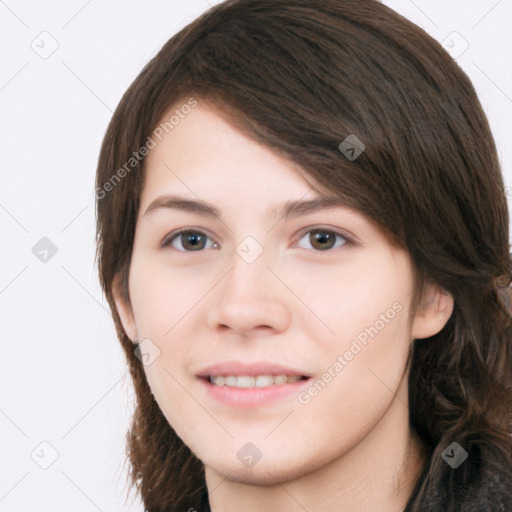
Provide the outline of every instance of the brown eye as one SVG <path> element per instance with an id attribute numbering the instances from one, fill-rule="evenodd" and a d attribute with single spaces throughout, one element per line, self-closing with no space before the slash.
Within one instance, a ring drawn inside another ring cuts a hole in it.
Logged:
<path id="1" fill-rule="evenodd" d="M 164 247 L 171 246 L 181 251 L 192 252 L 200 252 L 201 250 L 206 248 L 207 240 L 211 240 L 210 237 L 199 231 L 189 230 L 185 230 L 174 234 L 163 242 L 162 246 Z M 211 247 L 216 247 L 217 245 L 214 241 Z"/>
<path id="2" fill-rule="evenodd" d="M 305 233 L 300 240 L 306 239 L 309 244 L 309 247 L 318 251 L 324 251 L 347 244 L 349 240 L 340 234 L 336 232 L 320 228 L 318 228 Z M 337 236 L 342 242 L 335 245 Z"/>

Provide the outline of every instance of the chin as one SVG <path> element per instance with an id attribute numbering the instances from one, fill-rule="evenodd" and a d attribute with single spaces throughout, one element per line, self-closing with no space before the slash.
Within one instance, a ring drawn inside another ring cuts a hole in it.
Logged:
<path id="1" fill-rule="evenodd" d="M 220 459 L 215 457 L 207 461 L 203 459 L 206 468 L 218 474 L 224 479 L 235 482 L 261 486 L 271 486 L 299 479 L 315 469 L 309 462 L 305 462 L 305 457 L 301 457 L 296 460 L 268 460 L 264 461 L 264 456 L 251 468 L 246 468 L 237 460 L 235 464 L 229 463 L 224 456 Z M 322 466 L 320 461 L 317 466 Z"/>

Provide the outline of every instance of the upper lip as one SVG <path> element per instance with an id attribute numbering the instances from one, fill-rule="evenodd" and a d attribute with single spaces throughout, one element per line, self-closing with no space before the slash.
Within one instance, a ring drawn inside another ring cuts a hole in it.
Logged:
<path id="1" fill-rule="evenodd" d="M 206 365 L 197 374 L 198 377 L 225 376 L 243 376 L 266 375 L 288 375 L 286 376 L 295 375 L 310 377 L 305 372 L 270 362 L 253 362 L 228 361 Z"/>

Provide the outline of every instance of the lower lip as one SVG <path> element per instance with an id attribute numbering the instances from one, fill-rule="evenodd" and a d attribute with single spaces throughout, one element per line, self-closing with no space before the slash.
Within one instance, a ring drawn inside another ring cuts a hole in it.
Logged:
<path id="1" fill-rule="evenodd" d="M 206 389 L 210 396 L 222 403 L 233 407 L 244 408 L 249 408 L 263 406 L 271 403 L 299 392 L 301 388 L 309 384 L 310 378 L 290 383 L 283 384 L 279 384 L 261 388 L 242 388 L 226 386 L 218 386 L 211 383 L 208 378 L 198 378 Z"/>

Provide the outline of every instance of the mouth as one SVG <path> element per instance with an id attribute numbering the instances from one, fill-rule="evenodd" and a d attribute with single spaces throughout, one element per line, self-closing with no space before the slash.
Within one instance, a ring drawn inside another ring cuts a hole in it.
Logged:
<path id="1" fill-rule="evenodd" d="M 281 374 L 277 375 L 267 374 L 261 375 L 209 375 L 205 377 L 200 377 L 215 386 L 221 387 L 240 388 L 247 389 L 256 388 L 258 389 L 284 385 L 293 383 L 304 380 L 308 380 L 310 377 L 303 375 L 291 375 Z"/>
<path id="2" fill-rule="evenodd" d="M 312 376 L 307 374 L 303 370 L 263 360 L 249 362 L 245 361 L 225 360 L 217 363 L 209 364 L 200 368 L 196 375 L 206 395 L 215 402 L 227 406 L 237 408 L 256 408 L 273 405 L 277 408 L 305 387 Z"/>

